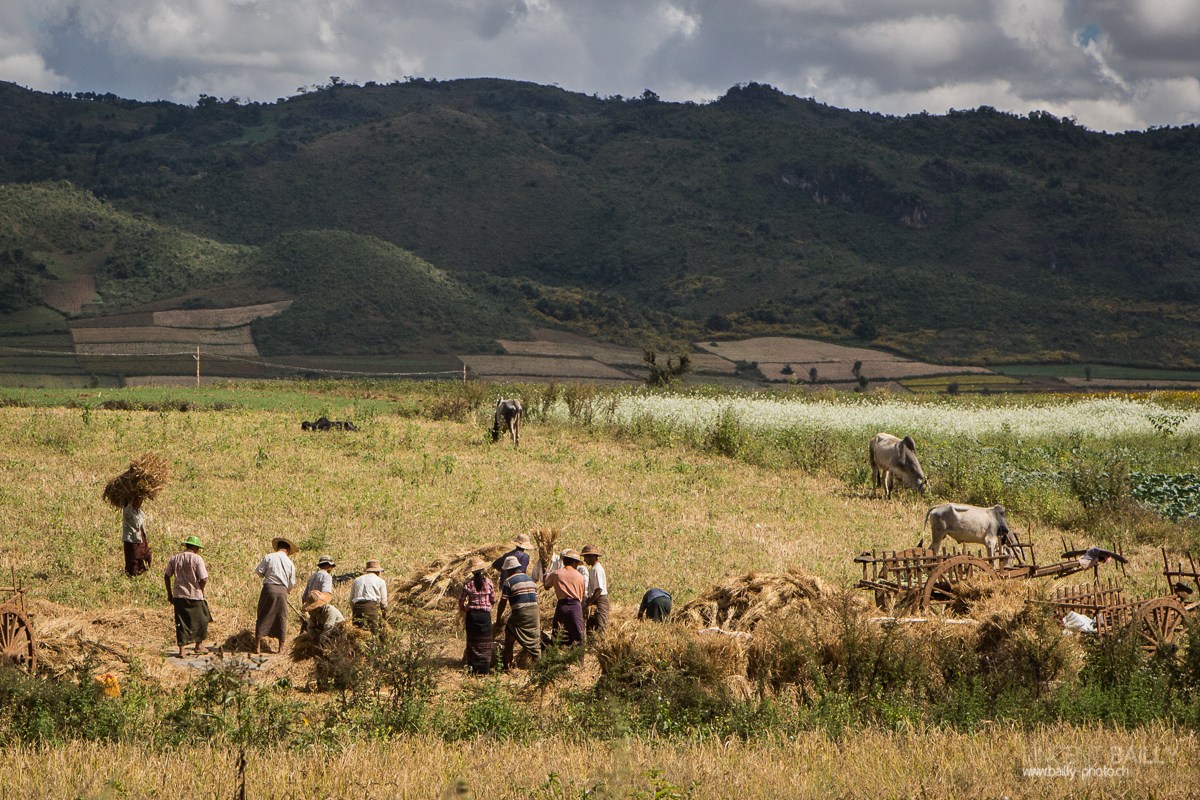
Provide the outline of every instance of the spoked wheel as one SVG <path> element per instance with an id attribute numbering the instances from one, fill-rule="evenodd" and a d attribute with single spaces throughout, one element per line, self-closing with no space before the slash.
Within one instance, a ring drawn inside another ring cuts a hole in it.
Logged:
<path id="1" fill-rule="evenodd" d="M 1133 619 L 1134 630 L 1139 646 L 1149 655 L 1173 656 L 1178 648 L 1177 641 L 1184 628 L 1185 607 L 1175 598 L 1165 597 L 1151 600 L 1140 606 Z"/>
<path id="2" fill-rule="evenodd" d="M 15 605 L 0 606 L 0 659 L 31 674 L 35 673 L 37 655 L 36 642 L 30 622 L 24 613 Z"/>
<path id="3" fill-rule="evenodd" d="M 922 599 L 921 610 L 925 612 L 936 609 L 945 609 L 951 607 L 961 599 L 961 589 L 963 584 L 985 580 L 994 580 L 999 579 L 997 572 L 987 561 L 970 556 L 955 556 L 937 567 L 930 575 L 926 583 Z"/>

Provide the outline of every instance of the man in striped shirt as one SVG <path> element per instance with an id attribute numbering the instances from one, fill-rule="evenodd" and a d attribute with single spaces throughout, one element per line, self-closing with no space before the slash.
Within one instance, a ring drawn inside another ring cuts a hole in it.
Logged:
<path id="1" fill-rule="evenodd" d="M 506 671 L 511 669 L 515 656 L 516 643 L 520 643 L 522 648 L 536 661 L 540 656 L 540 616 L 536 583 L 527 575 L 520 561 L 514 556 L 508 556 L 502 564 L 501 598 L 497 606 L 497 620 L 501 619 L 506 607 L 511 607 L 511 613 L 505 627 L 505 637 L 503 651 L 503 666 Z"/>

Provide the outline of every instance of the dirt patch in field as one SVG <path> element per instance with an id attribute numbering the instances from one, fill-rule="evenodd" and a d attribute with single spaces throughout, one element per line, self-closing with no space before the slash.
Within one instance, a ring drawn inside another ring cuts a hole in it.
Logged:
<path id="1" fill-rule="evenodd" d="M 592 379 L 629 380 L 632 376 L 614 368 L 590 359 L 580 358 L 563 358 L 520 356 L 464 356 L 460 358 L 477 376 L 533 376 Z"/>
<path id="2" fill-rule="evenodd" d="M 239 328 L 216 330 L 177 328 L 157 326 L 136 327 L 88 328 L 76 328 L 71 331 L 72 340 L 77 343 L 178 342 L 196 344 L 253 344 L 250 327 L 246 325 Z"/>

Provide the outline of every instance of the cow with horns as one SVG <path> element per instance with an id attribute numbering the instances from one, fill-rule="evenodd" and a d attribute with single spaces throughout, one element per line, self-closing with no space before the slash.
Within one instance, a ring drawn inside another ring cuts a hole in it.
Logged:
<path id="1" fill-rule="evenodd" d="M 492 441 L 496 442 L 505 433 L 510 434 L 515 446 L 519 446 L 520 436 L 519 430 L 522 408 L 519 399 L 502 399 L 497 402 L 495 411 L 494 424 L 492 430 Z"/>

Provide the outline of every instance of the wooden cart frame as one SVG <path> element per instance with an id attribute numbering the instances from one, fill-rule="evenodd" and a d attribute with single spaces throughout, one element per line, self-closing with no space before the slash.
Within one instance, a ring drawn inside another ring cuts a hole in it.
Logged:
<path id="1" fill-rule="evenodd" d="M 36 671 L 37 659 L 37 643 L 25 602 L 26 588 L 17 584 L 14 569 L 11 573 L 12 585 L 8 587 L 0 587 L 0 595 L 8 595 L 0 605 L 0 659 L 31 674 Z"/>

